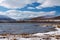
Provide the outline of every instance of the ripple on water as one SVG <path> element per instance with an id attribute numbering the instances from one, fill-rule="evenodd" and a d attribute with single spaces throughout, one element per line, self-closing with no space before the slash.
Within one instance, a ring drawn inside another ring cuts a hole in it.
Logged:
<path id="1" fill-rule="evenodd" d="M 16 34 L 29 33 L 42 33 L 51 31 L 55 31 L 56 29 L 55 28 L 51 26 L 45 27 L 40 26 L 40 23 L 0 23 L 0 33 L 7 33 Z M 42 23 L 42 25 L 43 25 L 43 24 Z"/>

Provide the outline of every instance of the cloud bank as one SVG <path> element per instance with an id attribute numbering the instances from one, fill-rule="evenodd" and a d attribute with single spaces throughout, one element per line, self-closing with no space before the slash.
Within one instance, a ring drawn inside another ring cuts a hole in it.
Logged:
<path id="1" fill-rule="evenodd" d="M 60 0 L 45 0 L 41 5 L 37 7 L 38 9 L 48 7 L 60 6 Z"/>
<path id="2" fill-rule="evenodd" d="M 51 15 L 55 15 L 56 12 L 54 11 L 47 12 L 41 11 L 43 12 L 37 12 L 25 11 L 20 11 L 14 10 L 10 10 L 6 12 L 0 12 L 0 15 L 4 15 L 17 20 L 23 19 L 27 18 L 25 19 L 30 18 L 32 18 L 42 16 Z"/>
<path id="3" fill-rule="evenodd" d="M 33 0 L 1 0 L 0 2 L 0 6 L 3 6 L 9 8 L 21 8 L 27 5 L 28 4 L 30 4 L 34 2 Z"/>
<path id="4" fill-rule="evenodd" d="M 47 7 L 60 6 L 60 0 L 0 0 L 0 6 L 3 6 L 9 8 L 22 8 L 26 6 L 28 4 L 33 4 L 31 3 L 36 2 L 41 3 L 41 5 L 35 8 L 42 8 Z"/>

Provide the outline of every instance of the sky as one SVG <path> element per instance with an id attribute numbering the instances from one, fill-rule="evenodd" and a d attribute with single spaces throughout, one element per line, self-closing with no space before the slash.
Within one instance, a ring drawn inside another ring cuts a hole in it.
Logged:
<path id="1" fill-rule="evenodd" d="M 8 16 L 8 17 L 18 20 L 20 19 L 31 18 L 37 17 L 50 15 L 55 16 L 60 16 L 60 0 L 0 0 L 0 15 Z"/>

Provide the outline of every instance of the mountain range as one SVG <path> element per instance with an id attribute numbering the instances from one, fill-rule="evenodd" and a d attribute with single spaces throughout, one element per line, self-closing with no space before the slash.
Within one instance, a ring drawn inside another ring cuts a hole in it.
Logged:
<path id="1" fill-rule="evenodd" d="M 16 22 L 21 23 L 42 23 L 40 22 L 45 23 L 47 22 L 48 23 L 55 23 L 60 21 L 53 21 L 56 20 L 60 20 L 60 16 L 52 16 L 48 18 L 47 16 L 42 16 L 40 17 L 31 18 L 27 20 L 21 20 Z M 39 21 L 41 20 L 54 20 L 52 21 Z"/>
<path id="2" fill-rule="evenodd" d="M 35 22 L 38 20 L 42 20 L 53 19 L 51 20 L 59 19 L 60 21 L 60 16 L 52 16 L 46 15 L 48 16 L 43 16 L 32 18 L 21 20 L 16 20 L 9 17 L 8 16 L 0 15 L 0 23 L 5 23 L 9 22 L 10 23 L 19 23 L 23 22 L 21 23 L 26 22 L 31 22 L 28 20 L 32 20 L 30 21 L 35 20 Z"/>
<path id="3" fill-rule="evenodd" d="M 0 23 L 3 22 L 14 22 L 17 21 L 9 17 L 4 15 L 0 15 Z"/>

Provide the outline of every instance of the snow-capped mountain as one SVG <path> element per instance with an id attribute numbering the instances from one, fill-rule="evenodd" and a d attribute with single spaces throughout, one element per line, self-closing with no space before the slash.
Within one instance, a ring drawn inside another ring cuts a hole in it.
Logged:
<path id="1" fill-rule="evenodd" d="M 54 15 L 48 15 L 44 16 L 41 17 L 45 18 L 52 18 L 57 16 Z"/>
<path id="2" fill-rule="evenodd" d="M 0 15 L 0 22 L 14 22 L 17 21 L 9 17 L 4 15 Z"/>
<path id="3" fill-rule="evenodd" d="M 3 15 L 0 15 L 0 20 L 13 20 L 7 16 Z"/>

